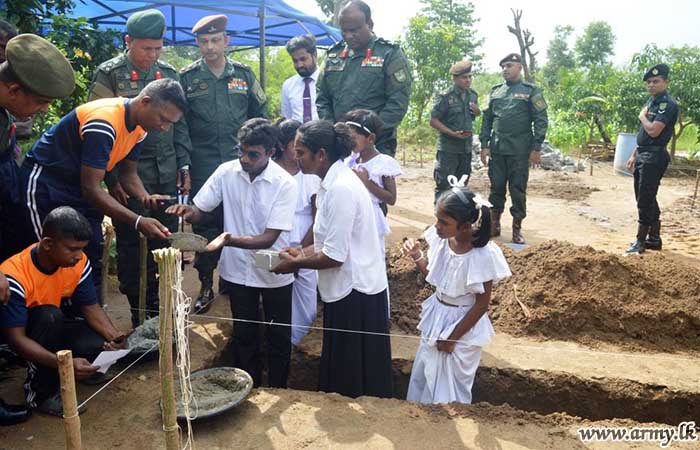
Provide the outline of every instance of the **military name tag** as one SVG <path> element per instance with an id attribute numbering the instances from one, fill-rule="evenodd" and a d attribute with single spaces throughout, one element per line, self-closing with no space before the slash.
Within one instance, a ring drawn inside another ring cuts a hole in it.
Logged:
<path id="1" fill-rule="evenodd" d="M 325 67 L 325 71 L 344 71 L 345 61 L 338 58 L 333 58 L 328 60 Z"/>
<path id="2" fill-rule="evenodd" d="M 526 93 L 515 93 L 513 96 L 514 98 L 527 100 L 528 98 L 529 100 L 530 95 Z"/>
<path id="3" fill-rule="evenodd" d="M 242 79 L 236 78 L 232 78 L 228 83 L 228 93 L 241 93 L 245 94 L 248 90 L 248 86 L 246 81 Z"/>
<path id="4" fill-rule="evenodd" d="M 361 67 L 368 67 L 379 68 L 383 67 L 384 62 L 384 58 L 377 56 L 371 56 L 373 57 L 366 58 L 362 60 Z"/>

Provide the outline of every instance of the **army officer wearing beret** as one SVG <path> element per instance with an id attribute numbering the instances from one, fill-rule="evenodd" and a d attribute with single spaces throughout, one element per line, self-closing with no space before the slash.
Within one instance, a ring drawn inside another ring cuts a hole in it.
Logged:
<path id="1" fill-rule="evenodd" d="M 660 211 L 656 198 L 660 182 L 670 161 L 666 147 L 673 134 L 678 115 L 678 105 L 667 91 L 670 68 L 665 64 L 659 64 L 648 70 L 643 77 L 650 96 L 639 115 L 640 126 L 637 138 L 637 147 L 627 164 L 629 170 L 633 170 L 635 195 L 638 211 L 638 226 L 636 239 L 627 250 L 627 253 L 643 253 L 645 249 L 662 250 L 662 241 L 660 235 Z"/>

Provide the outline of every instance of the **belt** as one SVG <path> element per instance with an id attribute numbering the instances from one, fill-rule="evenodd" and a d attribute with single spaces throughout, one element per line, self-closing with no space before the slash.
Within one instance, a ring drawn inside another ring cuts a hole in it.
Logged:
<path id="1" fill-rule="evenodd" d="M 637 149 L 638 153 L 652 152 L 657 151 L 665 151 L 667 147 L 663 146 L 637 146 Z"/>
<path id="2" fill-rule="evenodd" d="M 458 305 L 446 302 L 441 299 L 440 294 L 436 292 L 436 298 L 438 301 L 440 303 L 446 306 L 451 307 L 458 307 L 456 308 L 462 307 L 467 305 Z"/>

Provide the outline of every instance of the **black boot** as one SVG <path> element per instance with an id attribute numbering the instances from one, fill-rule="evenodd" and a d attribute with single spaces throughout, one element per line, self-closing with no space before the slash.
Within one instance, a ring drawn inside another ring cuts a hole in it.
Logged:
<path id="1" fill-rule="evenodd" d="M 657 221 L 650 227 L 649 234 L 644 243 L 646 249 L 651 250 L 662 250 L 662 240 L 660 236 L 660 221 Z"/>
<path id="2" fill-rule="evenodd" d="M 7 404 L 0 398 L 0 426 L 11 426 L 28 420 L 31 415 L 31 411 L 23 405 L 11 405 Z"/>
<path id="3" fill-rule="evenodd" d="M 200 274 L 201 289 L 198 297 L 195 302 L 194 309 L 195 314 L 204 314 L 209 311 L 213 303 L 214 298 L 213 285 L 213 274 Z"/>
<path id="4" fill-rule="evenodd" d="M 499 237 L 501 234 L 501 223 L 500 223 L 502 212 L 492 212 L 491 233 L 491 237 Z"/>
<path id="5" fill-rule="evenodd" d="M 645 243 L 644 243 L 650 228 L 649 226 L 639 224 L 636 239 L 630 246 L 626 251 L 626 253 L 631 254 L 642 254 L 645 250 Z"/>
<path id="6" fill-rule="evenodd" d="M 525 244 L 525 241 L 521 231 L 522 225 L 522 219 L 513 219 L 512 230 L 512 242 L 516 244 Z"/>

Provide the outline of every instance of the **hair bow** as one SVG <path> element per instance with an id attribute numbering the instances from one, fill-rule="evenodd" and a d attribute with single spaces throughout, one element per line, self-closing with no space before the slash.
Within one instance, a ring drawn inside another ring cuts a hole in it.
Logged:
<path id="1" fill-rule="evenodd" d="M 485 199 L 478 193 L 474 195 L 473 200 L 479 209 L 485 206 L 491 208 L 494 206 L 487 200 Z"/>
<path id="2" fill-rule="evenodd" d="M 470 176 L 466 174 L 463 174 L 459 179 L 454 175 L 450 175 L 446 178 L 448 182 L 452 188 L 460 188 L 466 186 L 469 180 Z"/>

